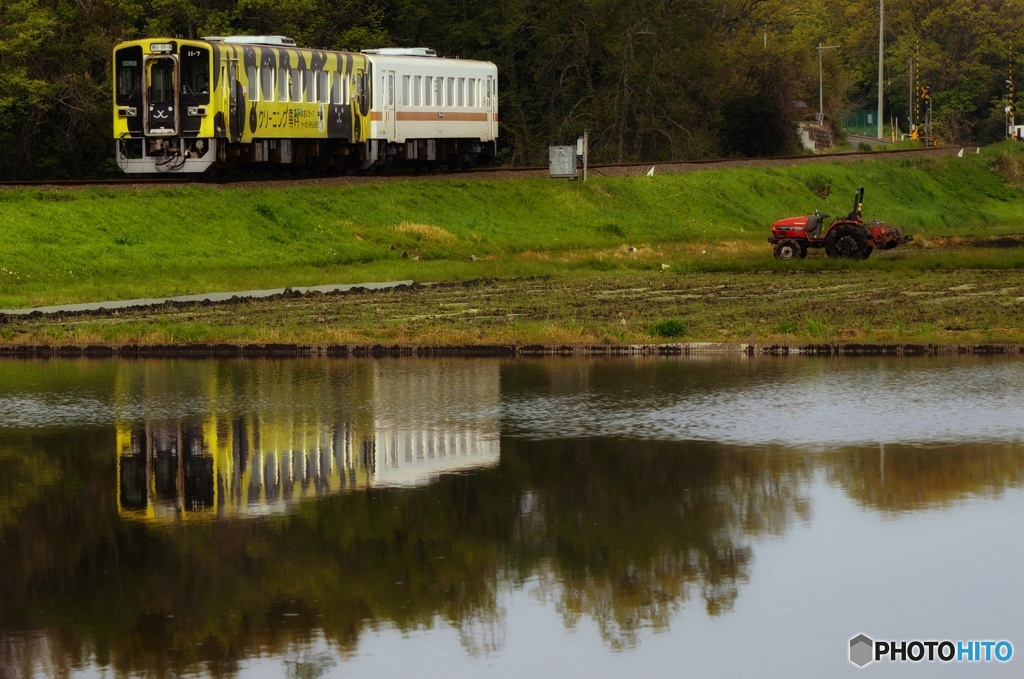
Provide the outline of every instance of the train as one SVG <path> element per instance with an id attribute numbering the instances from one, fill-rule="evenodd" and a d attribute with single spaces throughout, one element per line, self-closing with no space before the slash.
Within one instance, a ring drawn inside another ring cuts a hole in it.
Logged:
<path id="1" fill-rule="evenodd" d="M 380 48 L 353 52 L 301 48 L 289 37 L 268 35 L 213 37 L 199 39 L 147 38 L 119 43 L 113 50 L 113 132 L 118 166 L 127 174 L 196 173 L 254 165 L 331 170 L 366 170 L 399 163 L 456 168 L 485 163 L 496 156 L 498 137 L 498 72 L 492 62 L 440 57 L 429 48 Z"/>

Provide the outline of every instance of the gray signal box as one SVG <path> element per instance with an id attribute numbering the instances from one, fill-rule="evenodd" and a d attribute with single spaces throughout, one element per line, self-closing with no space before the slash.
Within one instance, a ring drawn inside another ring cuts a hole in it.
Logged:
<path id="1" fill-rule="evenodd" d="M 577 148 L 575 144 L 570 146 L 549 146 L 549 177 L 554 178 L 577 178 Z"/>

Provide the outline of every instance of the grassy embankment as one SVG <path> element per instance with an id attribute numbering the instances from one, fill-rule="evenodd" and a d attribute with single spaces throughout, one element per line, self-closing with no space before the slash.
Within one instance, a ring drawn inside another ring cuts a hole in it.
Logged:
<path id="1" fill-rule="evenodd" d="M 748 333 L 783 339 L 1021 341 L 1023 289 L 1000 283 L 982 318 L 925 307 L 906 319 L 901 288 L 914 289 L 914 277 L 925 272 L 962 269 L 1001 271 L 996 278 L 1014 283 L 1024 265 L 1024 249 L 932 248 L 946 236 L 984 237 L 1024 231 L 1024 193 L 1013 186 L 1022 177 L 1024 151 L 1005 144 L 976 155 L 916 161 L 866 160 L 861 162 L 718 171 L 626 179 L 596 178 L 584 185 L 544 179 L 480 182 L 458 179 L 254 190 L 211 186 L 136 190 L 0 191 L 0 308 L 229 290 L 387 280 L 442 281 L 552 275 L 529 309 L 504 314 L 500 323 L 429 307 L 397 324 L 380 310 L 363 319 L 345 314 L 328 322 L 320 311 L 307 323 L 300 304 L 290 318 L 269 319 L 266 313 L 192 314 L 148 314 L 118 321 L 10 322 L 0 328 L 2 341 L 266 341 L 292 339 L 300 341 L 656 341 L 660 339 L 746 339 Z M 864 217 L 898 224 L 918 242 L 859 262 L 828 261 L 819 250 L 802 262 L 776 263 L 765 240 L 771 220 L 819 208 L 834 215 L 849 211 L 856 185 L 866 186 Z M 739 304 L 727 295 L 682 297 L 670 304 L 649 304 L 651 313 L 608 313 L 563 302 L 591 291 L 663 287 L 756 285 L 761 302 Z M 855 317 L 841 314 L 844 296 L 833 298 L 822 291 L 846 286 L 845 280 L 875 301 Z M 871 290 L 888 290 L 883 305 Z M 791 272 L 815 276 L 793 280 Z M 769 307 L 781 301 L 783 315 Z M 416 304 L 433 303 L 421 294 Z"/>

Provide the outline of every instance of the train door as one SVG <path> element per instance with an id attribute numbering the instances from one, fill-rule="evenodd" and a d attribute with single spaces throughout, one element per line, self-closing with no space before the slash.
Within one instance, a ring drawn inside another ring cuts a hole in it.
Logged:
<path id="1" fill-rule="evenodd" d="M 498 133 L 497 79 L 489 75 L 486 81 L 486 101 L 488 128 L 489 139 L 493 140 L 497 139 Z"/>
<path id="2" fill-rule="evenodd" d="M 394 140 L 396 136 L 396 76 L 394 70 L 389 70 L 384 72 L 382 79 L 382 89 L 385 100 L 383 103 L 383 125 L 384 131 L 388 140 Z"/>
<path id="3" fill-rule="evenodd" d="M 238 58 L 233 55 L 229 57 L 228 70 L 229 104 L 229 115 L 230 123 L 229 138 L 236 142 L 240 141 L 244 127 L 244 116 L 246 107 L 242 91 L 243 85 L 238 79 Z"/>
<path id="4" fill-rule="evenodd" d="M 145 118 L 145 134 L 152 136 L 174 136 L 178 134 L 178 120 L 177 55 L 162 55 L 146 58 L 145 66 L 146 82 L 144 106 L 147 112 Z"/>

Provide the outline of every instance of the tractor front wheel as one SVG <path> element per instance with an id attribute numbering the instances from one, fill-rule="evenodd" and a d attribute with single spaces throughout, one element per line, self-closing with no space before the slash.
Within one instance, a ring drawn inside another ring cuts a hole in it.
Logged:
<path id="1" fill-rule="evenodd" d="M 774 246 L 774 257 L 779 260 L 786 261 L 797 259 L 802 259 L 806 257 L 806 249 L 799 243 L 792 239 L 782 239 Z"/>
<path id="2" fill-rule="evenodd" d="M 831 229 L 826 236 L 825 243 L 826 254 L 831 258 L 866 259 L 870 254 L 872 250 L 867 243 L 867 239 L 862 229 L 853 224 L 841 224 Z"/>

